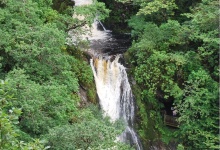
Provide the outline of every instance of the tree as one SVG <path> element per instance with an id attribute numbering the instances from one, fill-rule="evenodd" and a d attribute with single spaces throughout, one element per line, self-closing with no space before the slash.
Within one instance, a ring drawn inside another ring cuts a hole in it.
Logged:
<path id="1" fill-rule="evenodd" d="M 219 73 L 218 72 L 218 62 L 219 50 L 218 52 L 220 42 L 219 41 L 219 31 L 218 27 L 219 23 L 219 10 L 218 8 L 219 4 L 217 0 L 211 0 L 209 1 L 203 0 L 199 5 L 190 10 L 193 12 L 184 14 L 185 15 L 192 20 L 186 22 L 186 26 L 188 26 L 190 34 L 189 35 L 190 40 L 191 40 L 196 43 L 199 43 L 197 48 L 197 52 L 200 58 L 203 65 L 210 74 L 213 79 L 218 82 Z"/>
<path id="2" fill-rule="evenodd" d="M 118 142 L 116 139 L 117 136 L 122 133 L 123 129 L 123 127 L 121 123 L 110 123 L 110 121 L 106 118 L 102 118 L 102 116 L 98 110 L 93 108 L 92 110 L 87 108 L 88 109 L 81 110 L 81 111 L 77 118 L 74 118 L 74 123 L 70 125 L 67 125 L 56 127 L 50 130 L 49 134 L 45 137 L 49 140 L 48 145 L 52 146 L 51 147 L 51 149 L 57 150 L 66 149 L 91 149 L 95 150 L 104 149 L 117 149 L 126 150 L 131 149 L 128 145 Z"/>
<path id="3" fill-rule="evenodd" d="M 44 149 L 45 150 L 49 147 L 43 147 L 43 141 L 41 141 L 37 139 L 32 139 L 32 142 L 26 143 L 23 141 L 18 140 L 19 134 L 18 135 L 19 132 L 16 127 L 15 125 L 19 123 L 18 120 L 22 110 L 14 107 L 13 108 L 12 101 L 15 101 L 13 94 L 11 90 L 7 88 L 7 82 L 2 80 L 1 79 L 0 88 L 0 149 L 15 150 L 25 150 L 29 149 L 40 150 Z"/>
<path id="4" fill-rule="evenodd" d="M 12 103 L 14 107 L 22 108 L 22 114 L 19 120 L 19 127 L 24 131 L 34 137 L 38 137 L 42 134 L 46 134 L 50 128 L 63 124 L 67 124 L 71 117 L 73 112 L 77 111 L 76 104 L 79 100 L 76 95 L 71 95 L 70 91 L 66 85 L 59 84 L 52 80 L 48 84 L 47 82 L 42 85 L 39 84 L 30 80 L 23 70 L 13 70 L 8 74 L 6 79 L 11 82 L 9 82 L 8 86 L 13 89 L 14 94 L 19 100 Z"/>
<path id="5" fill-rule="evenodd" d="M 137 0 L 139 1 L 131 0 L 116 0 L 116 1 L 124 3 L 128 3 L 133 5 L 137 5 L 139 8 L 139 9 L 136 14 L 136 15 L 143 16 L 149 21 L 153 21 L 157 24 L 160 24 L 166 22 L 167 20 L 172 18 L 173 15 L 174 17 L 174 11 L 179 8 L 178 7 L 176 4 L 177 3 L 173 0 L 152 0 L 154 1 L 146 0 Z"/>
<path id="6" fill-rule="evenodd" d="M 181 33 L 180 29 L 181 27 L 177 21 L 169 20 L 168 23 L 163 24 L 159 27 L 152 23 L 146 23 L 143 29 L 137 29 L 141 31 L 136 32 L 139 33 L 144 30 L 144 34 L 141 35 L 137 41 L 133 43 L 133 45 L 129 50 L 133 58 L 133 65 L 137 64 L 134 72 L 135 76 L 137 82 L 143 84 L 148 90 L 152 90 L 154 93 L 158 94 L 157 92 L 163 90 L 164 94 L 163 98 L 167 99 L 170 97 L 181 97 L 181 91 L 180 87 L 181 81 L 184 77 L 182 72 L 185 65 L 188 60 L 186 55 L 182 52 L 178 51 L 177 53 L 175 50 L 180 45 L 184 45 L 185 41 L 182 41 L 183 37 L 178 37 Z M 169 48 L 173 46 L 173 49 Z M 131 25 L 133 26 L 134 21 Z"/>
<path id="7" fill-rule="evenodd" d="M 197 71 L 192 71 L 188 79 L 185 84 L 184 93 L 184 99 L 177 102 L 177 109 L 180 116 L 179 118 L 180 124 L 180 128 L 177 132 L 179 139 L 186 149 L 219 149 L 219 117 L 218 108 L 219 104 L 218 97 L 219 94 L 218 89 L 218 85 L 210 76 L 205 70 L 201 69 Z"/>
<path id="8" fill-rule="evenodd" d="M 78 23 L 77 18 L 73 19 L 72 15 L 73 11 L 77 12 L 76 8 L 71 7 L 69 3 L 53 0 L 32 0 L 18 1 L 8 0 L 0 2 L 0 32 L 2 35 L 0 42 L 0 69 L 1 78 L 7 80 L 8 84 L 4 86 L 10 90 L 17 100 L 10 101 L 10 105 L 3 109 L 1 107 L 0 120 L 2 137 L 1 142 L 3 149 L 43 149 L 44 147 L 40 140 L 33 140 L 33 138 L 39 138 L 48 133 L 50 129 L 55 128 L 67 126 L 72 123 L 72 119 L 78 115 L 80 110 L 78 108 L 80 101 L 78 93 L 79 83 L 83 86 L 91 86 L 93 79 L 92 70 L 82 57 L 82 52 L 78 55 L 78 47 L 68 41 L 69 36 L 67 32 L 69 30 Z M 101 20 L 108 12 L 103 3 L 96 3 L 85 9 L 81 9 L 81 13 L 89 12 L 90 16 L 84 20 L 87 23 L 94 19 L 93 17 L 98 13 Z M 16 120 L 16 124 L 12 123 L 14 117 Z M 94 103 L 94 96 L 91 97 Z M 58 141 L 54 141 L 56 146 Z M 18 138 L 17 134 L 21 135 Z M 80 28 L 73 28 L 77 30 Z M 19 110 L 14 108 L 20 108 Z M 9 111 L 13 113 L 8 113 Z"/>
<path id="9" fill-rule="evenodd" d="M 218 103 L 217 99 L 218 65 L 218 48 L 219 44 L 218 31 L 219 16 L 218 1 L 214 0 L 207 1 L 207 0 L 189 2 L 183 1 L 179 2 L 154 0 L 155 1 L 141 1 L 132 2 L 139 5 L 140 9 L 135 16 L 131 17 L 129 24 L 132 28 L 133 43 L 128 52 L 130 60 L 134 68 L 132 72 L 138 84 L 141 88 L 141 105 L 145 103 L 152 105 L 148 111 L 158 108 L 159 102 L 165 103 L 168 101 L 172 102 L 180 111 L 180 121 L 181 125 L 179 130 L 177 130 L 177 141 L 180 142 L 179 148 L 196 149 L 214 149 L 217 147 L 218 125 L 217 109 Z M 184 4 L 191 6 L 190 9 L 184 8 Z M 165 135 L 163 130 L 159 129 L 161 135 Z M 153 95 L 154 98 L 150 98 L 149 93 Z M 162 13 L 166 15 L 158 15 Z M 142 114 L 139 116 L 146 116 Z M 159 100 L 156 102 L 153 100 Z M 145 111 L 141 110 L 142 113 Z"/>

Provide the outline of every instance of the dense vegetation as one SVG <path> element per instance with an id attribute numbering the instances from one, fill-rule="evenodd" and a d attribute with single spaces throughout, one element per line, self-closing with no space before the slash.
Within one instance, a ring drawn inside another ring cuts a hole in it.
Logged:
<path id="1" fill-rule="evenodd" d="M 127 54 L 132 65 L 132 73 L 137 83 L 134 88 L 134 93 L 137 99 L 137 103 L 139 107 L 139 117 L 140 117 L 138 129 L 144 145 L 149 145 L 149 139 L 157 141 L 160 139 L 167 143 L 171 141 L 179 143 L 178 149 L 219 149 L 219 116 L 218 109 L 219 105 L 218 96 L 218 82 L 219 70 L 218 66 L 219 46 L 218 28 L 219 14 L 219 5 L 217 0 L 176 1 L 172 0 L 155 0 L 151 1 L 141 0 L 137 1 L 125 0 L 118 0 L 115 3 L 121 2 L 128 7 L 130 6 L 140 8 L 127 22 L 132 29 L 133 43 Z M 180 127 L 173 132 L 173 129 L 168 129 L 162 124 L 161 111 L 167 103 L 171 103 L 178 112 Z"/>
<path id="2" fill-rule="evenodd" d="M 179 150 L 187 149 L 219 149 L 219 119 L 218 82 L 219 70 L 218 66 L 219 52 L 219 32 L 218 28 L 219 22 L 219 5 L 217 0 L 197 0 L 191 1 L 179 0 L 102 0 L 111 11 L 105 8 L 105 4 L 95 1 L 92 5 L 80 7 L 74 7 L 74 2 L 67 0 L 0 0 L 0 81 L 0 149 L 14 150 L 39 149 L 102 149 L 113 148 L 127 150 L 131 148 L 124 144 L 115 142 L 115 138 L 123 129 L 123 125 L 119 122 L 112 124 L 107 118 L 103 118 L 97 107 L 88 103 L 96 103 L 95 89 L 92 72 L 80 47 L 87 47 L 87 42 L 79 41 L 73 44 L 68 33 L 76 39 L 83 33 L 80 27 L 86 24 L 91 24 L 96 16 L 103 20 L 110 12 L 110 17 L 105 21 L 108 26 L 118 32 L 131 30 L 133 42 L 126 55 L 131 65 L 130 75 L 134 77 L 136 83 L 132 88 L 137 100 L 138 108 L 137 129 L 146 150 L 152 141 L 160 143 L 161 139 L 164 143 L 175 142 Z M 161 112 L 168 103 L 172 104 L 178 112 L 178 120 L 180 125 L 178 129 L 170 129 L 163 125 Z M 89 102 L 84 106 L 80 100 L 78 92 L 80 87 L 87 90 Z M 85 19 L 74 18 L 72 14 L 85 15 Z"/>
<path id="3" fill-rule="evenodd" d="M 130 28 L 127 23 L 127 22 L 130 18 L 130 17 L 136 13 L 139 7 L 138 5 L 129 5 L 115 1 L 116 0 L 99 0 L 100 2 L 104 2 L 107 8 L 111 10 L 109 14 L 109 17 L 105 18 L 104 23 L 106 28 L 111 30 L 116 33 L 129 33 L 131 29 Z"/>
<path id="4" fill-rule="evenodd" d="M 103 3 L 96 2 L 92 5 L 78 8 L 74 7 L 74 2 L 66 0 L 0 0 L 0 32 L 1 36 L 0 45 L 0 77 L 1 81 L 0 86 L 0 149 L 10 150 L 25 149 L 74 149 L 99 149 L 110 148 L 114 146 L 120 149 L 130 149 L 127 145 L 115 142 L 115 138 L 123 129 L 123 125 L 119 123 L 112 124 L 108 119 L 103 119 L 100 114 L 97 108 L 88 104 L 82 107 L 79 95 L 79 87 L 87 88 L 88 98 L 90 102 L 96 103 L 96 95 L 92 72 L 82 52 L 76 43 L 72 44 L 68 34 L 68 30 L 75 30 L 79 34 L 70 35 L 76 38 L 81 32 L 80 27 L 86 24 L 90 24 L 98 12 L 100 19 L 102 19 L 109 14 Z M 82 20 L 72 17 L 74 13 L 88 15 Z M 78 42 L 82 45 L 86 46 L 86 43 Z"/>

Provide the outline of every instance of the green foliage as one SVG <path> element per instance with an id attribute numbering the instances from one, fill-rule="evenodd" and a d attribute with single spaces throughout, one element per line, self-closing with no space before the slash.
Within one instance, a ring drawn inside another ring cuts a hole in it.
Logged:
<path id="1" fill-rule="evenodd" d="M 13 102 L 13 106 L 22 108 L 22 114 L 20 120 L 19 126 L 26 132 L 33 136 L 47 133 L 50 128 L 60 124 L 64 124 L 69 122 L 70 113 L 76 110 L 75 105 L 76 107 L 77 98 L 71 97 L 71 94 L 66 85 L 62 85 L 54 82 L 48 83 L 47 82 L 42 85 L 36 83 L 30 80 L 23 70 L 14 70 L 7 75 L 7 80 L 10 81 L 8 86 L 14 89 L 15 96 L 20 100 Z"/>
<path id="2" fill-rule="evenodd" d="M 94 22 L 94 18 L 99 19 L 97 20 L 102 20 L 106 18 L 107 17 L 108 17 L 110 10 L 105 8 L 105 4 L 101 2 L 97 2 L 96 0 L 90 5 L 84 5 L 75 7 L 74 11 L 75 15 L 80 15 L 84 17 L 80 17 L 79 21 L 80 20 L 86 21 L 86 23 L 90 25 Z"/>
<path id="3" fill-rule="evenodd" d="M 68 149 L 79 148 L 104 149 L 108 148 L 129 149 L 126 145 L 114 142 L 115 138 L 122 130 L 121 125 L 115 125 L 88 109 L 79 111 L 77 105 L 79 101 L 78 94 L 78 86 L 91 87 L 88 91 L 88 95 L 93 103 L 95 99 L 95 92 L 91 68 L 82 60 L 83 54 L 75 47 L 67 46 L 68 31 L 74 29 L 75 33 L 81 34 L 80 28 L 86 24 L 91 24 L 96 16 L 102 21 L 111 12 L 105 8 L 105 4 L 96 1 L 90 6 L 72 7 L 73 2 L 57 0 L 27 0 L 23 1 L 5 0 L 0 2 L 0 78 L 8 80 L 8 84 L 2 82 L 0 88 L 0 128 L 1 136 L 0 143 L 1 149 L 44 149 L 40 140 L 33 140 L 32 137 L 47 137 L 52 149 Z M 180 129 L 176 132 L 176 138 L 179 142 L 178 149 L 218 149 L 218 124 L 219 120 L 218 113 L 218 57 L 219 39 L 218 35 L 219 13 L 218 0 L 198 0 L 190 2 L 184 0 L 180 2 L 171 0 L 167 1 L 161 0 L 146 1 L 142 0 L 135 1 L 123 0 L 126 4 L 115 5 L 116 1 L 108 1 L 108 6 L 112 8 L 113 20 L 124 25 L 127 19 L 137 10 L 137 16 L 133 16 L 129 23 L 130 27 L 133 28 L 132 35 L 134 39 L 132 46 L 129 51 L 131 61 L 134 66 L 133 72 L 135 79 L 141 88 L 137 102 L 140 109 L 139 113 L 140 119 L 139 132 L 144 142 L 148 141 L 147 134 L 154 138 L 162 138 L 168 143 L 171 133 L 161 126 L 162 122 L 159 112 L 161 106 L 157 99 L 163 103 L 173 99 L 179 112 Z M 84 15 L 83 20 L 76 16 L 72 17 L 73 11 L 77 16 Z"/>
<path id="4" fill-rule="evenodd" d="M 68 46 L 65 50 L 67 53 L 71 55 L 76 57 L 77 58 L 75 61 L 73 66 L 72 67 L 76 77 L 77 77 L 78 81 L 79 81 L 79 85 L 87 91 L 87 96 L 89 101 L 93 103 L 96 103 L 97 99 L 96 94 L 96 89 L 93 77 L 93 73 L 91 68 L 90 65 L 88 65 L 86 58 L 86 53 L 85 53 L 78 48 L 80 47 L 72 46 Z M 88 57 L 90 57 L 89 55 Z M 86 61 L 84 61 L 85 59 Z"/>
<path id="5" fill-rule="evenodd" d="M 128 24 L 133 30 L 131 32 L 132 37 L 137 37 L 143 33 L 145 26 L 146 21 L 145 23 L 145 17 L 143 16 L 137 15 L 139 16 L 133 16 L 129 19 Z M 138 25 L 137 23 L 138 21 Z"/>
<path id="6" fill-rule="evenodd" d="M 154 1 L 148 0 L 137 0 L 139 1 L 133 0 L 116 0 L 116 1 L 131 5 L 131 4 L 135 6 L 139 9 L 136 14 L 137 15 L 144 16 L 147 20 L 148 21 L 150 20 L 155 22 L 156 24 L 160 24 L 167 21 L 167 19 L 172 19 L 175 14 L 175 10 L 179 8 L 178 7 L 176 4 L 175 0 L 152 0 Z"/>
<path id="7" fill-rule="evenodd" d="M 218 144 L 219 139 L 218 134 L 219 129 L 218 122 L 219 124 L 218 108 L 219 104 L 218 97 L 219 94 L 218 89 L 218 84 L 214 81 L 211 78 L 207 72 L 201 69 L 200 70 L 192 72 L 187 81 L 185 85 L 184 93 L 184 97 L 183 101 L 179 101 L 177 105 L 178 106 L 178 110 L 180 114 L 179 120 L 181 125 L 180 127 L 180 131 L 176 132 L 179 134 L 180 139 L 187 149 L 218 149 L 219 145 Z"/>
<path id="8" fill-rule="evenodd" d="M 10 89 L 9 94 L 0 88 L 0 101 L 2 106 L 0 108 L 0 131 L 1 135 L 0 144 L 0 149 L 16 150 L 39 149 L 47 149 L 51 146 L 44 147 L 42 141 L 33 138 L 46 137 L 43 135 L 48 134 L 50 128 L 54 134 L 67 129 L 61 127 L 66 127 L 71 131 L 76 129 L 82 133 L 80 126 L 84 125 L 85 129 L 92 133 L 97 130 L 95 127 L 100 124 L 100 134 L 95 134 L 88 139 L 96 139 L 104 133 L 106 138 L 100 139 L 107 142 L 101 147 L 109 147 L 115 144 L 113 139 L 119 131 L 114 128 L 109 121 L 104 122 L 102 119 L 96 119 L 94 115 L 90 115 L 91 111 L 85 111 L 84 115 L 89 117 L 80 123 L 80 113 L 77 107 L 79 103 L 78 90 L 80 85 L 87 87 L 93 85 L 89 93 L 91 101 L 95 101 L 95 92 L 92 72 L 90 67 L 84 60 L 78 50 L 73 49 L 74 52 L 69 53 L 69 47 L 76 47 L 67 42 L 68 36 L 67 31 L 71 29 L 76 30 L 76 26 L 80 27 L 86 24 L 77 24 L 81 21 L 73 17 L 73 12 L 79 15 L 87 13 L 90 15 L 83 19 L 87 24 L 93 22 L 94 16 L 99 15 L 99 19 L 103 19 L 109 12 L 105 7 L 104 3 L 95 2 L 93 5 L 89 6 L 84 9 L 71 6 L 73 2 L 54 0 L 30 0 L 20 1 L 8 0 L 0 2 L 0 33 L 2 37 L 0 41 L 0 69 L 1 79 L 6 79 L 9 83 L 3 87 Z M 71 135 L 79 141 L 80 135 L 73 131 Z M 75 146 L 67 141 L 65 146 L 73 149 Z M 59 145 L 61 141 L 52 140 L 53 145 Z M 12 92 L 15 99 L 9 100 L 6 98 L 11 98 Z M 89 143 L 85 142 L 80 146 L 85 147 Z M 127 148 L 128 146 L 121 144 L 116 145 Z M 94 141 L 95 147 L 98 143 Z M 108 136 L 111 131 L 113 133 Z"/>
<path id="9" fill-rule="evenodd" d="M 140 0 L 132 3 L 140 6 L 139 12 L 137 12 L 138 16 L 133 16 L 128 23 L 133 28 L 132 33 L 134 40 L 132 46 L 129 50 L 130 60 L 134 67 L 133 72 L 135 79 L 141 88 L 142 100 L 138 104 L 140 108 L 140 117 L 145 115 L 141 113 L 149 113 L 153 118 L 157 118 L 154 111 L 159 102 L 156 99 L 163 103 L 167 101 L 174 101 L 180 116 L 180 127 L 176 132 L 177 135 L 176 140 L 180 143 L 177 149 L 217 149 L 218 133 L 218 96 L 217 85 L 219 73 L 218 72 L 219 42 L 218 31 L 219 17 L 218 0 L 213 0 L 207 1 L 207 0 L 188 2 L 184 1 L 178 2 L 153 0 L 155 1 L 144 1 Z M 154 123 L 163 139 L 170 139 L 164 136 L 169 135 L 169 131 L 162 130 L 164 128 Z M 145 101 L 152 103 L 152 108 L 146 107 Z M 144 122 L 148 126 L 146 119 L 142 118 L 141 123 Z M 150 92 L 154 98 L 147 98 Z M 191 7 L 184 8 L 184 4 Z M 144 111 L 144 105 L 146 110 Z"/>
<path id="10" fill-rule="evenodd" d="M 162 11 L 163 16 L 164 15 L 168 15 L 164 13 L 166 13 L 170 11 L 171 12 L 172 10 L 177 8 L 177 7 L 174 0 L 153 0 L 155 1 L 150 1 L 146 3 L 141 3 L 140 6 L 142 7 L 137 14 L 138 15 L 144 14 L 145 15 L 154 13 L 160 11 L 158 10 Z"/>
<path id="11" fill-rule="evenodd" d="M 107 8 L 111 10 L 109 14 L 109 17 L 104 20 L 104 24 L 106 28 L 112 30 L 113 32 L 120 33 L 126 33 L 130 32 L 130 30 L 128 26 L 127 27 L 127 22 L 130 17 L 135 14 L 138 9 L 137 6 L 119 2 L 116 0 L 98 0 L 105 3 Z"/>
<path id="12" fill-rule="evenodd" d="M 15 150 L 28 150 L 26 149 L 42 150 L 42 149 L 46 150 L 47 148 L 48 147 L 44 148 L 43 143 L 44 142 L 37 139 L 31 141 L 33 142 L 26 143 L 23 141 L 19 141 L 18 138 L 19 135 L 16 127 L 14 126 L 19 123 L 18 120 L 19 117 L 21 113 L 21 109 L 20 109 L 13 107 L 13 101 L 15 101 L 10 88 L 7 88 L 7 82 L 1 80 L 0 87 L 0 138 L 0 149 Z"/>
<path id="13" fill-rule="evenodd" d="M 73 7 L 75 2 L 74 1 L 64 0 L 53 0 L 53 3 L 52 8 L 56 10 L 61 13 L 72 15 L 73 14 L 73 10 L 72 7 Z"/>
<path id="14" fill-rule="evenodd" d="M 177 149 L 178 150 L 184 150 L 184 146 L 182 144 L 178 144 Z"/>
<path id="15" fill-rule="evenodd" d="M 79 81 L 82 85 L 87 86 L 87 87 L 93 83 L 93 75 L 91 67 L 85 62 L 80 61 L 82 60 L 77 60 L 73 67 L 73 69 Z"/>
<path id="16" fill-rule="evenodd" d="M 19 109 L 14 108 L 10 108 L 11 106 L 11 102 L 13 99 L 12 94 L 11 96 L 9 92 L 4 86 L 4 84 L 7 84 L 3 81 L 1 81 L 0 88 L 0 109 L 0 137 L 1 135 L 0 142 L 0 146 L 1 150 L 2 148 L 6 149 L 12 147 L 16 147 L 16 137 L 19 135 L 17 135 L 13 125 L 18 123 L 18 117 L 21 113 L 21 110 Z"/>
<path id="17" fill-rule="evenodd" d="M 168 144 L 171 139 L 172 135 L 172 134 L 169 129 L 163 126 L 162 118 L 160 112 L 161 104 L 157 102 L 155 97 L 154 94 L 147 90 L 143 91 L 141 87 L 137 84 L 136 84 L 132 86 L 132 90 L 135 96 L 136 101 L 138 109 L 137 114 L 137 127 L 136 127 L 142 143 L 146 149 L 153 145 L 161 140 L 167 144 Z M 163 137 L 162 139 L 160 138 Z"/>
<path id="18" fill-rule="evenodd" d="M 87 63 L 80 59 L 81 60 L 76 60 L 75 65 L 74 63 L 73 69 L 75 73 L 77 78 L 78 78 L 79 83 L 82 88 L 86 88 L 85 89 L 87 92 L 87 97 L 90 102 L 94 103 L 98 102 L 97 101 L 96 89 L 93 77 L 93 73 L 91 68 Z"/>
<path id="19" fill-rule="evenodd" d="M 144 28 L 139 31 L 144 31 L 140 39 L 135 42 L 130 50 L 130 54 L 134 55 L 133 59 L 133 63 L 138 65 L 135 70 L 135 78 L 138 83 L 144 83 L 145 87 L 154 92 L 158 90 L 162 90 L 166 93 L 165 98 L 172 96 L 176 98 L 181 97 L 181 90 L 179 86 L 179 79 L 184 78 L 184 74 L 182 74 L 184 65 L 188 62 L 187 57 L 181 52 L 175 52 L 169 47 L 178 47 L 175 45 L 181 45 L 185 43 L 178 37 L 181 31 L 179 31 L 180 25 L 178 22 L 169 20 L 167 24 L 163 24 L 159 27 L 154 24 L 150 23 L 145 24 Z M 156 44 L 160 42 L 162 44 Z M 135 50 L 138 49 L 138 51 Z"/>
<path id="20" fill-rule="evenodd" d="M 142 143 L 148 142 L 147 141 L 147 139 L 145 135 L 153 136 L 154 134 L 151 135 L 150 133 L 145 133 L 149 131 L 154 131 L 152 130 L 147 130 L 147 126 L 149 129 L 149 122 L 150 122 L 148 118 L 148 116 L 146 112 L 146 106 L 144 102 L 142 101 L 140 88 L 136 87 L 138 86 L 133 85 L 132 88 L 132 90 L 135 96 L 137 105 L 139 108 L 139 110 L 137 114 L 137 115 L 142 119 L 137 121 L 139 121 L 138 124 L 139 125 L 138 128 L 138 134 L 141 138 L 142 139 Z M 154 132 L 150 132 L 152 133 Z"/>
<path id="21" fill-rule="evenodd" d="M 70 61 L 73 61 L 73 58 L 62 54 L 60 49 L 65 45 L 65 41 L 66 35 L 63 31 L 58 29 L 56 23 L 50 23 L 44 24 L 44 20 L 41 16 L 41 10 L 37 7 L 36 3 L 32 3 L 31 1 L 26 1 L 25 6 L 24 3 L 19 1 L 15 3 L 8 1 L 6 9 L 1 9 L 3 16 L 0 32 L 4 35 L 0 43 L 1 52 L 4 56 L 4 59 L 2 61 L 4 71 L 9 71 L 16 67 L 24 68 L 28 72 L 31 77 L 31 79 L 41 83 L 46 81 L 52 76 L 65 76 L 66 72 L 71 71 Z M 53 11 L 52 9 L 47 11 Z M 32 19 L 29 18 L 32 16 Z"/>
<path id="22" fill-rule="evenodd" d="M 218 1 L 214 0 L 210 0 L 210 1 L 203 0 L 198 6 L 193 9 L 192 8 L 192 13 L 189 13 L 185 14 L 187 17 L 191 18 L 190 25 L 186 24 L 188 25 L 191 32 L 189 36 L 190 40 L 201 43 L 198 47 L 197 49 L 198 53 L 202 60 L 202 62 L 205 68 L 210 71 L 211 76 L 217 81 L 219 76 L 218 69 L 217 65 L 218 67 L 219 43 L 220 45 L 219 38 L 219 31 L 218 27 L 219 23 L 219 8 Z"/>
<path id="23" fill-rule="evenodd" d="M 48 135 L 47 136 L 49 142 L 48 145 L 50 145 L 52 150 L 53 149 L 59 150 L 64 149 L 91 149 L 95 150 L 104 149 L 119 149 L 123 150 L 132 149 L 128 147 L 130 146 L 117 142 L 116 141 L 116 136 L 118 136 L 123 130 L 123 126 L 119 123 L 113 123 L 115 124 L 110 123 L 108 119 L 106 118 L 102 118 L 100 113 L 96 113 L 98 112 L 97 110 L 85 109 L 86 110 L 81 110 L 81 112 L 78 116 L 75 123 L 74 123 L 70 125 L 61 126 L 51 129 Z"/>

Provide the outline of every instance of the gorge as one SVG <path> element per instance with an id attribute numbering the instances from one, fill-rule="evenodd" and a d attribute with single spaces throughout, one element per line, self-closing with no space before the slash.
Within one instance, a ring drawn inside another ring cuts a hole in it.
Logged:
<path id="1" fill-rule="evenodd" d="M 0 149 L 5 150 L 49 149 L 54 150 L 73 150 L 77 149 L 88 150 L 185 150 L 219 149 L 219 20 L 219 2 L 215 0 L 176 1 L 172 0 L 163 1 L 159 0 L 146 1 L 142 0 L 10 0 L 1 0 L 0 5 L 0 32 L 1 36 L 0 45 Z"/>
<path id="2" fill-rule="evenodd" d="M 129 45 L 129 35 L 123 35 L 125 36 L 117 40 L 118 35 L 113 35 L 110 30 L 106 30 L 103 24 L 99 20 L 93 19 L 95 20 L 91 28 L 87 38 L 90 43 L 90 48 L 89 52 L 93 54 L 93 58 L 89 61 L 92 68 L 95 80 L 99 103 L 104 114 L 102 115 L 110 117 L 111 121 L 115 121 L 121 119 L 125 125 L 125 129 L 123 133 L 117 137 L 117 140 L 122 141 L 120 142 L 130 143 L 130 145 L 136 147 L 137 150 L 143 150 L 142 146 L 137 134 L 134 130 L 135 112 L 135 104 L 133 96 L 126 72 L 126 69 L 119 61 L 123 55 L 119 53 L 123 53 Z M 76 1 L 76 6 L 87 5 L 93 3 L 89 0 L 79 1 L 81 2 Z M 98 27 L 99 24 L 102 29 L 102 32 Z M 108 49 L 109 46 L 112 49 Z"/>

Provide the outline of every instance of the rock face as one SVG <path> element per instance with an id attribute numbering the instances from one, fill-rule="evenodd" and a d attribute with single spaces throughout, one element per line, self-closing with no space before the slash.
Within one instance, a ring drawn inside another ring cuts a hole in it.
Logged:
<path id="1" fill-rule="evenodd" d="M 80 85 L 78 94 L 79 96 L 81 101 L 80 102 L 79 107 L 83 107 L 87 105 L 88 101 L 87 91 L 81 86 Z"/>

